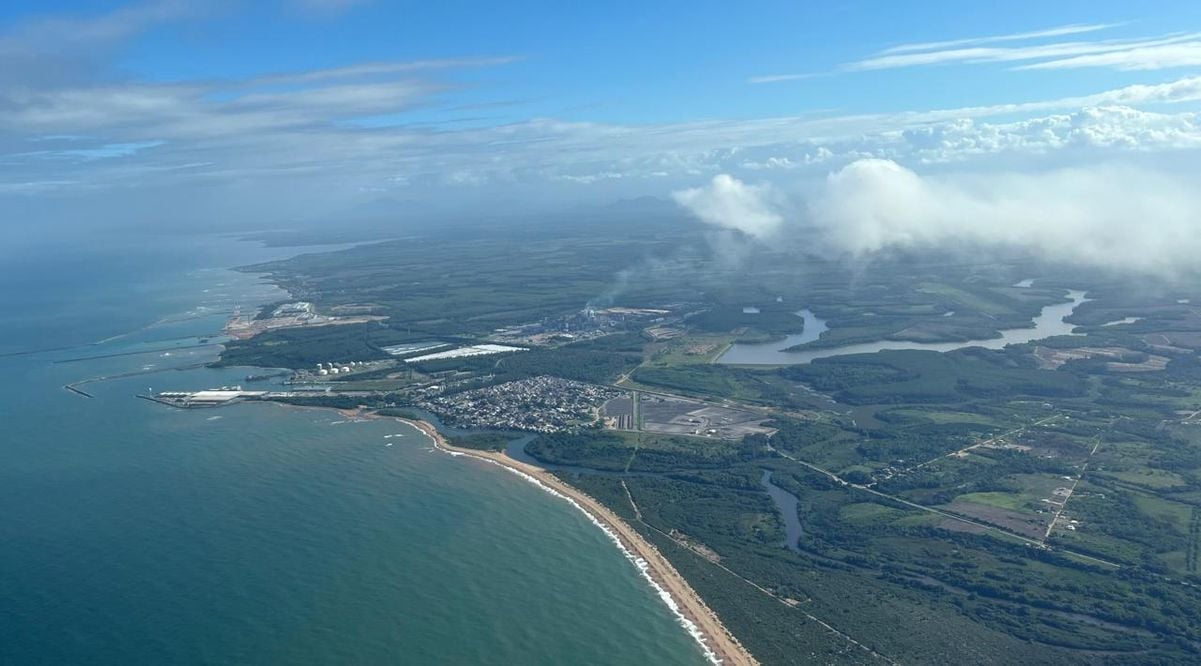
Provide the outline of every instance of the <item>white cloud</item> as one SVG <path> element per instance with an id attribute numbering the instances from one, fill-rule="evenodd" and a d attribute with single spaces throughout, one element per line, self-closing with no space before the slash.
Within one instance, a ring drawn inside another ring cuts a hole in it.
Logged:
<path id="1" fill-rule="evenodd" d="M 1071 24 L 1047 29 L 982 37 L 957 39 L 942 41 L 904 44 L 885 49 L 880 53 L 885 54 L 938 50 L 992 43 L 1030 40 L 1048 37 L 1066 36 L 1093 32 L 1115 27 L 1121 24 Z"/>
<path id="2" fill-rule="evenodd" d="M 783 217 L 776 212 L 771 201 L 772 195 L 771 189 L 765 185 L 748 185 L 726 174 L 715 176 L 708 187 L 681 190 L 672 193 L 673 199 L 703 222 L 722 228 L 736 230 L 753 237 L 762 239 L 771 236 L 783 221 Z"/>
<path id="3" fill-rule="evenodd" d="M 1161 69 L 1201 65 L 1201 32 L 1180 32 L 1156 36 L 1127 39 L 1075 40 L 1041 43 L 1041 39 L 1089 33 L 1111 28 L 1120 24 L 1076 24 L 1042 30 L 987 37 L 971 38 L 899 45 L 879 51 L 868 57 L 841 65 L 831 72 L 795 74 L 791 73 L 755 76 L 748 79 L 751 84 L 777 83 L 830 75 L 840 72 L 856 72 L 954 64 L 1027 63 L 1013 68 L 1017 70 L 1040 70 L 1100 67 L 1126 71 Z M 996 46 L 1008 42 L 1030 42 L 1011 46 Z"/>
<path id="4" fill-rule="evenodd" d="M 154 25 L 196 16 L 203 13 L 195 4 L 178 0 L 158 0 L 123 7 L 105 14 L 90 16 L 62 14 L 22 22 L 0 37 L 0 54 L 10 55 L 17 53 L 34 51 L 43 52 L 61 49 L 77 49 L 112 44 L 142 32 Z"/>
<path id="5" fill-rule="evenodd" d="M 1152 40 L 1082 42 L 1078 41 L 1047 44 L 1036 44 L 1017 47 L 993 47 L 984 45 L 1006 42 L 1038 40 L 1043 38 L 1068 36 L 1104 30 L 1121 24 L 1072 24 L 1046 29 L 993 36 L 904 44 L 884 49 L 865 59 L 840 65 L 834 72 L 814 73 L 792 73 L 754 76 L 747 79 L 750 84 L 766 84 L 803 80 L 837 73 L 959 63 L 1005 62 L 1049 58 L 1058 58 L 1173 43 L 1196 37 L 1192 36 L 1170 35 Z"/>
<path id="6" fill-rule="evenodd" d="M 1115 54 L 1182 43 L 1195 43 L 1199 36 L 1196 32 L 1187 34 L 1135 40 L 1075 41 L 1012 47 L 965 47 L 916 52 L 894 53 L 882 53 L 869 58 L 844 65 L 842 69 L 849 71 L 862 71 L 960 63 L 973 64 L 1055 59 L 1096 54 Z"/>
<path id="7" fill-rule="evenodd" d="M 621 172 L 611 171 L 602 172 L 578 175 L 576 174 L 568 174 L 553 176 L 552 179 L 588 185 L 609 180 L 618 180 L 624 178 L 626 174 Z"/>
<path id="8" fill-rule="evenodd" d="M 678 184 L 720 173 L 809 176 L 864 157 L 882 157 L 914 164 L 977 161 L 993 157 L 1065 153 L 1064 159 L 1091 159 L 1116 152 L 1168 151 L 1201 146 L 1201 124 L 1194 112 L 1153 113 L 1136 107 L 1201 100 L 1201 76 L 1161 84 L 1132 86 L 1074 98 L 923 112 L 643 125 L 614 125 L 541 119 L 502 125 L 436 131 L 410 126 L 368 127 L 341 122 L 428 105 L 440 88 L 420 81 L 374 81 L 351 83 L 319 84 L 271 93 L 239 87 L 229 94 L 215 84 L 132 84 L 25 91 L 0 88 L 0 150 L 9 152 L 0 162 L 0 179 L 85 180 L 95 187 L 126 187 L 135 158 L 78 168 L 26 155 L 30 146 L 3 140 L 3 136 L 88 135 L 71 142 L 74 150 L 102 149 L 106 145 L 162 141 L 166 144 L 136 155 L 140 183 L 229 182 L 250 178 L 337 179 L 355 189 L 395 186 L 397 175 L 412 184 L 450 186 L 566 181 L 592 185 L 597 192 L 644 193 L 663 186 L 648 181 L 668 178 Z M 997 124 L 988 117 L 1010 114 L 1026 118 Z"/>
<path id="9" fill-rule="evenodd" d="M 1196 258 L 1201 249 L 1201 235 L 1195 233 L 1201 216 L 1201 191 L 1190 183 L 1190 176 L 1116 163 L 1035 173 L 991 173 L 968 176 L 924 177 L 887 160 L 862 160 L 829 176 L 823 193 L 811 206 L 812 220 L 834 246 L 859 254 L 895 247 L 927 247 L 1004 245 L 1033 251 L 1050 259 L 1171 277 L 1196 270 Z"/>
<path id="10" fill-rule="evenodd" d="M 701 220 L 724 228 L 741 230 L 761 239 L 772 234 L 789 234 L 829 252 L 866 256 L 893 249 L 954 249 L 982 252 L 993 246 L 1029 251 L 1049 260 L 1170 278 L 1197 273 L 1199 269 L 1196 258 L 1201 252 L 1201 189 L 1194 187 L 1195 174 L 1183 174 L 1127 163 L 1111 163 L 1039 172 L 991 172 L 939 176 L 921 175 L 887 159 L 862 159 L 830 174 L 805 208 L 788 207 L 775 189 L 765 185 L 747 186 L 728 175 L 718 175 L 709 187 L 673 193 L 678 203 Z M 770 233 L 758 233 L 759 220 L 770 220 Z"/>
<path id="11" fill-rule="evenodd" d="M 0 194 L 32 195 L 45 194 L 45 193 L 75 187 L 79 185 L 78 181 L 63 180 L 51 181 L 11 182 L 0 182 Z"/>
<path id="12" fill-rule="evenodd" d="M 138 84 L 90 85 L 32 89 L 18 87 L 0 88 L 0 129 L 12 132 L 111 134 L 111 138 L 141 140 L 175 140 L 319 126 L 360 117 L 399 112 L 426 100 L 449 86 L 420 80 L 374 80 L 361 82 L 314 85 L 277 90 L 248 88 L 244 85 L 226 86 L 218 82 L 187 84 Z"/>
<path id="13" fill-rule="evenodd" d="M 427 121 L 466 107 L 450 74 L 455 68 L 501 66 L 519 58 L 505 56 L 366 62 L 304 71 L 254 75 L 242 79 L 152 83 L 108 70 L 88 76 L 44 79 L 31 68 L 16 84 L 3 82 L 13 66 L 0 71 L 0 184 L 0 194 L 104 190 L 132 198 L 155 188 L 213 192 L 236 189 L 238 196 L 212 196 L 233 208 L 256 204 L 271 211 L 340 204 L 359 193 L 406 187 L 414 198 L 464 199 L 501 193 L 515 201 L 634 195 L 680 189 L 723 173 L 731 175 L 680 195 L 714 220 L 739 218 L 742 232 L 766 236 L 781 224 L 773 202 L 755 207 L 771 191 L 735 179 L 811 178 L 863 158 L 885 158 L 912 165 L 981 164 L 992 158 L 1047 156 L 1046 163 L 1201 147 L 1201 127 L 1195 103 L 1201 100 L 1201 76 L 1058 99 L 1036 99 L 974 107 L 841 115 L 830 111 L 788 117 L 627 125 L 539 118 L 494 124 L 474 121 L 457 125 Z M 164 21 L 185 17 L 187 6 L 160 2 L 93 19 L 104 25 L 90 26 L 73 19 L 52 29 L 23 27 L 0 37 L 0 44 L 28 44 L 30 35 L 43 35 L 40 55 L 56 66 L 51 46 L 76 27 L 104 49 Z M 487 105 L 488 87 L 476 86 L 470 97 L 473 105 Z M 1026 37 L 1006 36 L 953 45 L 955 49 Z M 1069 26 L 1041 35 L 1047 38 L 1090 31 Z M 894 56 L 920 52 L 910 45 L 893 49 Z M 406 122 L 415 108 L 425 122 Z"/>
<path id="14" fill-rule="evenodd" d="M 219 11 L 223 2 L 187 2 L 183 0 L 160 0 L 133 4 L 100 14 L 64 13 L 49 15 L 8 24 L 0 35 L 0 87 L 15 86 L 36 89 L 72 82 L 88 81 L 105 71 L 110 58 L 130 39 L 160 25 L 209 16 Z"/>
<path id="15" fill-rule="evenodd" d="M 1104 67 L 1123 71 L 1152 70 L 1201 65 L 1201 41 L 1189 41 L 1173 44 L 1141 47 L 1111 52 L 1057 59 L 1044 62 L 1025 65 L 1015 68 L 1022 70 L 1042 70 L 1088 68 Z"/>
<path id="16" fill-rule="evenodd" d="M 823 76 L 821 73 L 801 73 L 797 74 L 786 74 L 764 75 L 749 77 L 748 82 L 752 84 L 764 84 L 803 80 Z"/>
<path id="17" fill-rule="evenodd" d="M 885 134 L 874 140 L 877 146 L 891 145 L 895 153 L 904 155 L 912 160 L 927 163 L 954 162 L 984 155 L 1025 154 L 1045 154 L 1067 149 L 1105 149 L 1138 152 L 1168 151 L 1201 147 L 1201 121 L 1195 113 L 1168 114 L 1149 112 L 1123 106 L 1085 107 L 1072 113 L 1057 114 L 998 124 L 976 122 L 968 118 Z"/>
<path id="18" fill-rule="evenodd" d="M 254 86 L 304 84 L 320 83 L 324 81 L 375 77 L 432 70 L 474 67 L 485 67 L 505 65 L 522 60 L 521 56 L 498 56 L 493 57 L 459 58 L 407 61 L 386 61 L 361 63 L 345 66 L 311 70 L 299 72 L 271 74 L 255 77 L 245 83 Z"/>

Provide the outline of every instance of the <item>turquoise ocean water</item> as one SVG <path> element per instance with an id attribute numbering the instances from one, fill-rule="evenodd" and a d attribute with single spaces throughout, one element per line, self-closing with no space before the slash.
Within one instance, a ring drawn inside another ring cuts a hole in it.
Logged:
<path id="1" fill-rule="evenodd" d="M 84 238 L 31 250 L 0 265 L 0 374 L 0 664 L 705 664 L 703 653 L 620 550 L 578 510 L 500 468 L 435 452 L 416 430 L 392 421 L 346 422 L 335 412 L 249 404 L 211 410 L 178 411 L 133 397 L 144 390 L 195 389 L 241 382 L 248 369 L 214 370 L 196 366 L 215 356 L 215 348 L 192 346 L 219 329 L 231 308 L 279 299 L 275 288 L 225 267 L 296 253 L 218 238 L 159 237 L 154 239 Z M 79 385 L 92 399 L 70 393 L 62 385 L 99 377 L 116 378 Z"/>

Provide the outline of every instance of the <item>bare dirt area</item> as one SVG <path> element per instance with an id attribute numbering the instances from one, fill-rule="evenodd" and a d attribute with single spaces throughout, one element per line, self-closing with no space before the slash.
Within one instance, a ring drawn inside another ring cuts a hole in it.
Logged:
<path id="1" fill-rule="evenodd" d="M 682 532 L 673 529 L 669 532 L 669 536 L 678 542 L 692 550 L 711 562 L 716 563 L 720 563 L 721 559 L 717 552 L 706 545 L 690 537 Z"/>
<path id="2" fill-rule="evenodd" d="M 1068 349 L 1056 349 L 1040 346 L 1035 349 L 1034 354 L 1041 369 L 1057 369 L 1069 361 L 1098 358 L 1113 359 L 1106 364 L 1108 370 L 1116 372 L 1150 372 L 1163 370 L 1167 366 L 1168 358 L 1149 354 L 1143 361 L 1133 362 L 1121 360 L 1127 358 L 1141 356 L 1138 352 L 1124 347 L 1084 347 Z"/>
<path id="3" fill-rule="evenodd" d="M 275 317 L 264 319 L 255 319 L 249 316 L 235 315 L 226 325 L 223 332 L 227 335 L 236 339 L 245 340 L 265 332 L 273 330 L 292 328 L 308 328 L 337 325 L 359 324 L 386 319 L 386 317 L 369 315 L 342 317 L 294 316 Z"/>

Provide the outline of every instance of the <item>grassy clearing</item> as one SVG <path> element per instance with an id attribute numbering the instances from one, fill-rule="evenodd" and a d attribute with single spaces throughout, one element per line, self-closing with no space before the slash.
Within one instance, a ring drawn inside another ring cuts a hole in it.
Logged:
<path id="1" fill-rule="evenodd" d="M 688 365 L 714 362 L 728 347 L 735 340 L 733 335 L 714 334 L 710 335 L 689 335 L 664 342 L 661 348 L 654 352 L 650 360 L 654 364 L 666 366 Z"/>
<path id="2" fill-rule="evenodd" d="M 1164 519 L 1168 521 L 1183 534 L 1188 534 L 1192 515 L 1193 507 L 1161 498 L 1157 496 L 1145 493 L 1133 493 L 1132 498 L 1141 513 L 1151 517 Z"/>
<path id="3" fill-rule="evenodd" d="M 919 284 L 919 290 L 925 293 L 941 296 L 953 301 L 965 307 L 990 315 L 997 315 L 1012 314 L 1012 309 L 981 296 L 953 286 L 941 283 L 927 283 Z"/>
<path id="4" fill-rule="evenodd" d="M 957 500 L 991 506 L 1016 511 L 1021 511 L 1025 509 L 1026 503 L 1021 496 L 1012 493 L 998 492 L 979 492 L 975 493 L 969 493 L 958 496 Z"/>
<path id="5" fill-rule="evenodd" d="M 855 525 L 869 525 L 887 521 L 890 522 L 905 515 L 906 512 L 895 509 L 874 502 L 863 502 L 843 506 L 839 513 L 840 519 Z"/>
<path id="6" fill-rule="evenodd" d="M 942 410 L 928 410 L 908 408 L 889 410 L 889 415 L 894 415 L 904 418 L 924 419 L 936 424 L 955 423 L 968 423 L 979 424 L 998 428 L 1003 426 L 994 419 L 979 413 Z"/>
<path id="7" fill-rule="evenodd" d="M 1187 482 L 1181 475 L 1163 470 L 1147 469 L 1142 470 L 1115 472 L 1105 472 L 1101 475 L 1130 484 L 1158 490 L 1163 490 L 1188 486 Z"/>

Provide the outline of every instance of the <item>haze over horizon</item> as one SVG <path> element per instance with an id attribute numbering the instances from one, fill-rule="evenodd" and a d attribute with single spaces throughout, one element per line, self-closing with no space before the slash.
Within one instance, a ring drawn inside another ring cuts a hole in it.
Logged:
<path id="1" fill-rule="evenodd" d="M 204 6 L 167 0 L 144 2 L 58 2 L 0 8 L 0 51 L 8 63 L 0 79 L 0 212 L 13 221 L 8 236 L 68 227 L 257 228 L 387 217 L 408 225 L 451 215 L 535 213 L 644 195 L 677 202 L 703 220 L 759 237 L 804 225 L 824 231 L 822 241 L 849 252 L 956 241 L 1017 243 L 1058 256 L 1067 239 L 1091 239 L 1063 250 L 1063 258 L 1155 273 L 1181 269 L 1201 247 L 1192 237 L 1198 195 L 1192 189 L 1201 137 L 1201 9 L 1174 3 L 1019 3 L 953 13 L 936 3 L 888 7 L 863 2 L 832 9 L 768 2 L 740 6 L 703 1 L 684 11 L 638 5 L 620 11 L 534 2 L 492 8 L 451 2 L 419 11 L 394 3 L 341 0 L 224 1 Z M 1126 234 L 1131 218 L 1147 224 L 1137 238 Z"/>

